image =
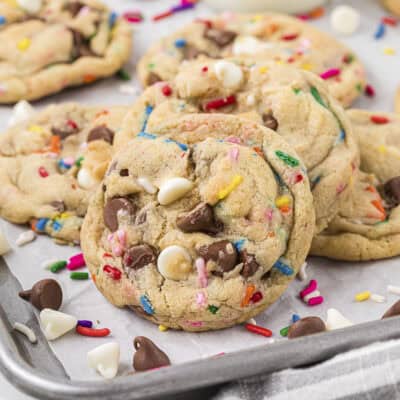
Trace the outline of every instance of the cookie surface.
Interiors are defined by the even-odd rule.
[[[96,0],[73,1],[69,0],[44,0],[39,3],[40,7],[32,11],[25,10],[12,2],[1,2],[0,7],[0,14],[6,19],[0,30],[0,70],[0,103],[12,103],[21,99],[34,100],[60,91],[66,87],[87,84],[99,79],[112,75],[119,70],[130,56],[132,40],[130,26],[122,19],[117,17],[103,4]]]
[[[330,96],[327,86],[313,74],[290,67],[267,62],[256,62],[252,61],[236,63],[232,60],[222,60],[200,59],[182,65],[178,74],[173,81],[156,84],[145,91],[139,98],[128,113],[122,131],[115,137],[115,147],[122,148],[133,137],[141,131],[161,133],[167,119],[172,120],[174,116],[199,112],[216,113],[231,113],[260,123],[274,130],[289,143],[304,161],[312,186],[317,218],[317,232],[324,229],[337,212],[340,197],[344,196],[352,173],[352,164],[358,164],[358,151],[348,119],[339,103]],[[260,142],[243,137],[238,140],[253,147],[261,146]],[[183,133],[177,140],[185,142],[186,138]],[[174,135],[173,129],[168,127],[164,130]],[[204,140],[205,136],[199,133],[198,140]]]
[[[232,116],[214,115],[192,115],[192,119],[208,138],[195,144],[183,144],[169,137],[145,133],[134,139],[114,157],[103,183],[92,200],[82,228],[82,247],[88,267],[99,290],[116,306],[127,306],[151,321],[173,328],[194,331],[225,328],[244,321],[262,311],[279,297],[296,274],[306,257],[313,230],[314,214],[308,180],[296,155],[280,137],[270,130]],[[215,138],[245,133],[250,136],[263,138],[259,153],[246,146]],[[178,121],[174,129],[175,134],[185,126]],[[213,132],[218,125],[223,131],[220,136]]]
[[[162,39],[151,47],[138,64],[138,75],[144,85],[150,85],[158,81],[170,80],[177,74],[180,63],[185,60],[189,60],[206,55],[213,58],[230,57],[243,58],[256,56],[262,60],[274,60],[284,64],[290,64],[315,73],[322,76],[326,79],[332,94],[345,106],[349,106],[362,92],[365,85],[365,75],[363,67],[351,50],[328,35],[294,17],[272,13],[261,15],[244,15],[228,13],[209,20],[198,20],[184,27],[178,31]]]
[[[16,125],[0,136],[1,155],[0,160],[0,215],[9,221],[20,224],[31,222],[36,231],[47,233],[59,242],[78,243],[81,224],[86,211],[90,195],[102,179],[112,154],[113,136],[120,126],[126,111],[125,107],[113,107],[107,108],[82,106],[74,103],[67,103],[62,105],[50,106],[26,121]]]

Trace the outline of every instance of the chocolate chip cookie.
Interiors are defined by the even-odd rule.
[[[117,306],[127,306],[140,315],[154,322],[171,328],[198,331],[225,328],[244,321],[257,314],[276,301],[296,274],[305,259],[314,228],[314,213],[308,180],[301,162],[295,152],[274,132],[257,124],[233,116],[215,115],[192,115],[190,119],[204,135],[206,139],[195,144],[182,143],[166,135],[160,136],[143,132],[115,156],[101,186],[92,199],[82,229],[82,247],[88,267],[98,288],[110,302]],[[259,150],[240,145],[232,138],[243,135],[263,138]],[[177,121],[173,132],[185,134],[185,123]],[[213,136],[231,138],[226,140],[214,139]],[[217,126],[221,134],[215,133]]]
[[[87,84],[112,75],[120,69],[130,56],[132,39],[129,25],[98,0],[82,0],[78,1],[66,0],[33,0],[29,2],[24,1],[22,6],[15,1],[0,2],[0,17],[4,24],[0,24],[0,103],[12,103],[21,99],[34,100],[60,91],[67,87]]]
[[[344,106],[348,106],[362,93],[365,86],[365,75],[363,66],[352,51],[332,37],[297,18],[284,15],[271,13],[260,15],[244,15],[227,13],[207,20],[199,19],[155,43],[140,60],[138,67],[138,74],[143,84],[147,86],[159,81],[171,80],[177,73],[180,65],[183,61],[195,59],[201,56],[216,58],[234,57],[236,58],[257,57],[262,60],[274,60],[283,64],[289,64],[316,73],[326,80],[331,92]]]
[[[187,62],[181,66],[179,72],[173,81],[158,83],[146,90],[139,98],[128,113],[122,131],[115,137],[115,147],[121,148],[140,131],[162,133],[166,119],[173,119],[175,115],[189,114],[198,112],[213,113],[232,113],[257,122],[277,132],[292,146],[304,162],[311,182],[317,218],[317,232],[322,231],[336,214],[340,197],[345,196],[354,165],[358,165],[358,149],[354,139],[351,126],[339,103],[332,98],[326,85],[313,74],[291,67],[267,62],[224,60],[201,59],[195,61]],[[263,143],[242,137],[237,140],[254,147],[259,146]],[[168,127],[164,130],[169,134],[175,135],[173,128]],[[198,131],[198,140],[204,140],[205,136]],[[176,139],[185,142],[184,134]],[[222,131],[215,129],[214,136]]]

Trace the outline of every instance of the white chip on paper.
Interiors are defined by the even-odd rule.
[[[34,240],[35,240],[36,236],[37,236],[35,232],[31,230],[27,230],[19,235],[16,241],[16,245],[19,246],[19,247],[31,242]]]
[[[384,296],[377,294],[371,294],[370,299],[375,302],[380,303],[382,303],[386,301],[386,298]]]
[[[331,308],[327,310],[327,312],[326,329],[329,331],[337,329],[339,329],[347,327],[354,325],[351,321],[346,318],[337,310],[333,308]]]
[[[33,330],[26,325],[18,322],[15,322],[13,326],[14,329],[19,332],[25,335],[31,343],[35,343],[37,342],[37,338]]]
[[[361,18],[359,11],[347,5],[340,5],[333,10],[330,17],[331,27],[337,32],[342,34],[349,35],[353,34],[359,27]]]
[[[50,341],[57,339],[76,327],[78,320],[74,316],[50,309],[43,309],[40,313],[41,326],[46,338]]]
[[[11,249],[11,248],[7,239],[4,234],[0,231],[0,256],[5,254],[8,253]]]
[[[8,125],[11,126],[28,121],[28,120],[34,116],[35,112],[34,108],[30,105],[30,103],[24,100],[22,100],[17,103],[13,108],[11,117],[9,118]]]
[[[390,293],[398,295],[400,295],[400,287],[391,285],[388,285],[387,287],[387,291]]]
[[[107,379],[112,379],[117,375],[120,359],[120,347],[118,343],[114,342],[110,342],[97,347],[87,353],[87,358],[89,367],[94,369],[99,372],[101,376]]]

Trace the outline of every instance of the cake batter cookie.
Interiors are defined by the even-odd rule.
[[[331,222],[326,230],[314,238],[311,251],[312,255],[324,256],[335,259],[353,261],[360,261],[382,259],[400,255],[400,175],[387,181],[380,181],[373,175],[357,171],[355,175],[353,193],[342,205],[338,216]]]
[[[313,74],[291,67],[268,62],[255,62],[250,59],[237,63],[232,60],[199,59],[182,65],[174,81],[158,83],[146,90],[139,98],[128,113],[122,131],[115,137],[115,146],[122,149],[130,139],[143,130],[152,133],[162,133],[166,120],[178,115],[201,112],[212,113],[228,113],[237,114],[244,118],[250,119],[276,131],[293,147],[305,164],[311,182],[317,217],[317,233],[326,228],[329,221],[336,215],[340,198],[345,196],[354,165],[358,165],[358,150],[348,119],[339,103],[333,99],[323,81]],[[254,147],[262,143],[243,137],[241,142]],[[169,125],[165,130],[168,134],[175,134]],[[185,142],[186,138],[182,135],[177,140]],[[199,132],[199,141],[206,137]],[[216,129],[214,134],[219,134],[222,130]]]
[[[381,0],[381,3],[390,11],[398,16],[400,16],[400,1],[398,0]]]
[[[143,84],[147,86],[159,81],[171,80],[177,73],[180,65],[184,60],[195,59],[204,55],[214,58],[236,57],[235,58],[257,57],[262,60],[274,60],[283,64],[289,64],[316,73],[325,79],[333,95],[345,106],[349,106],[355,99],[361,95],[366,84],[364,68],[352,51],[332,37],[297,18],[284,15],[271,13],[260,15],[244,15],[227,13],[208,20],[197,20],[154,44],[141,59],[138,65],[138,74]]]
[[[79,243],[80,228],[88,205],[89,198],[103,177],[112,155],[113,137],[118,130],[126,111],[125,107],[112,107],[107,109],[99,107],[86,107],[71,103],[47,108],[28,121],[17,125],[1,136],[0,179],[0,216],[12,222],[20,224],[30,223],[34,230],[48,234],[61,243]]]
[[[123,19],[118,17],[97,0],[49,0],[35,1],[8,1],[0,3],[0,17],[4,22],[0,27],[0,103],[12,103],[21,99],[34,100],[60,91],[67,87],[87,84],[112,75],[118,71],[130,56],[132,40],[130,27]]]
[[[224,328],[243,322],[259,313],[278,299],[294,277],[305,259],[314,228],[314,213],[308,179],[297,156],[279,136],[270,130],[232,116],[192,115],[191,119],[208,138],[195,144],[183,144],[169,137],[145,133],[134,139],[114,157],[102,185],[91,201],[82,230],[82,247],[87,265],[98,288],[110,302],[117,306],[128,306],[140,315],[154,322],[171,328],[198,331]],[[217,126],[221,127],[221,137],[238,135],[263,136],[262,146],[258,152],[246,146],[213,138]],[[175,132],[184,131],[185,123],[176,123]]]

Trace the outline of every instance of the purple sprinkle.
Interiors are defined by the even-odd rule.
[[[195,4],[193,3],[183,3],[183,4],[176,6],[172,7],[171,10],[172,12],[176,12],[185,11],[185,10],[194,8]]]
[[[77,325],[80,326],[88,328],[92,328],[93,324],[92,321],[86,320],[78,320],[78,321]]]

